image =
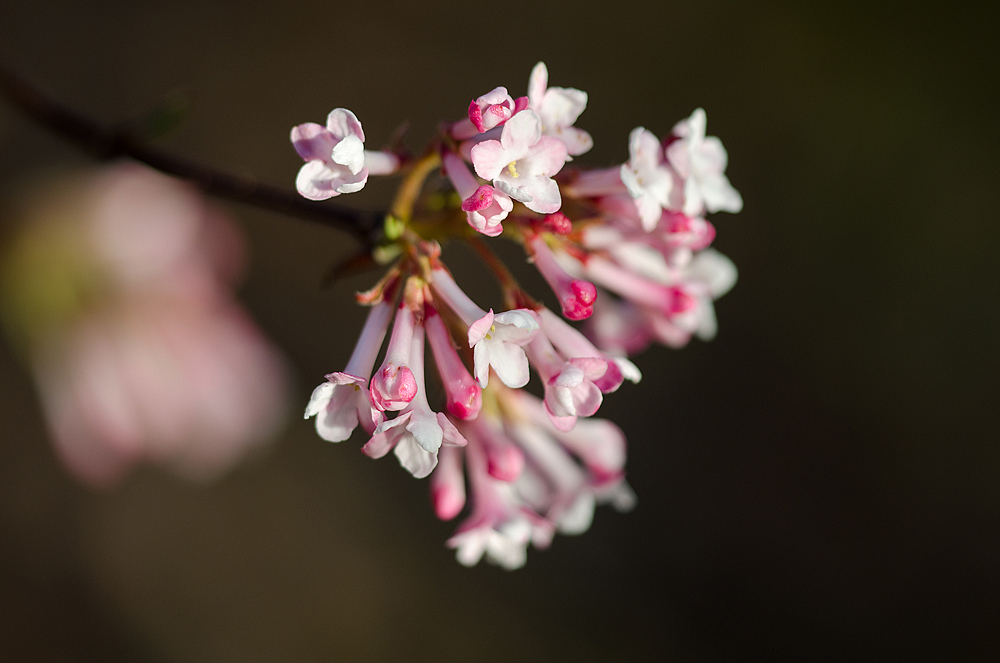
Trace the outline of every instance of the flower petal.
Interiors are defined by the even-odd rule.
[[[316,159],[323,160],[329,159],[336,144],[336,140],[325,127],[315,123],[306,123],[295,127],[291,131],[291,140],[296,151],[302,158],[308,161]]]
[[[507,386],[513,388],[520,388],[526,385],[530,377],[528,360],[523,349],[518,345],[509,342],[498,341],[490,343],[489,354],[490,365],[497,374],[498,378]],[[480,384],[485,387],[484,383]]]
[[[491,308],[483,317],[477,320],[470,325],[468,333],[468,337],[469,347],[473,347],[485,338],[487,334],[492,334],[495,317]]]
[[[334,109],[328,116],[327,121],[327,128],[335,138],[340,139],[353,135],[364,142],[365,138],[360,121],[358,119],[352,111],[342,108]]]
[[[532,70],[529,78],[528,93],[529,104],[537,112],[540,108],[546,93],[548,75],[547,68],[544,62],[538,62]]]
[[[436,466],[438,461],[437,453],[428,452],[417,443],[412,436],[405,436],[395,447],[394,452],[402,466],[416,478],[426,478]]]
[[[473,166],[478,176],[487,180],[494,180],[500,173],[513,159],[509,158],[507,151],[500,141],[492,140],[487,140],[474,145],[471,149],[470,155]],[[504,125],[505,132],[510,122]]]
[[[332,155],[332,161],[348,168],[352,174],[357,175],[364,168],[365,162],[365,156],[363,142],[357,137],[353,135],[349,135],[344,138],[333,148]]]
[[[474,371],[477,382],[481,388],[486,388],[488,384],[490,365],[490,357],[489,342],[482,340],[474,346]]]
[[[443,438],[443,432],[438,423],[436,416],[413,416],[407,425],[406,429],[417,443],[427,452],[435,454],[440,448]]]
[[[504,126],[500,141],[507,153],[508,162],[516,161],[524,157],[532,146],[536,144],[542,136],[540,119],[536,113],[530,110],[525,110],[513,116]]]

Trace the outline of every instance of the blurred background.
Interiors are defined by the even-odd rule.
[[[80,3],[40,0],[0,9],[0,60],[59,99],[108,124],[134,118],[179,91],[194,102],[191,113],[162,149],[292,190],[300,161],[288,141],[289,128],[346,106],[361,118],[370,148],[386,143],[400,122],[409,121],[408,146],[420,151],[441,120],[461,118],[471,99],[500,84],[524,95],[531,66],[544,59],[553,85],[582,88],[591,98],[578,124],[596,140],[583,162],[604,167],[627,159],[627,132],[640,124],[661,135],[700,105],[730,154],[729,178],[746,201],[742,214],[716,214],[717,248],[736,261],[740,282],[717,305],[720,335],[677,352],[657,347],[636,358],[645,380],[607,399],[601,413],[623,427],[630,441],[628,477],[640,500],[630,515],[602,508],[583,537],[558,536],[548,552],[531,551],[525,569],[462,568],[443,544],[455,525],[435,520],[424,482],[411,479],[391,458],[375,463],[359,453],[360,438],[332,446],[297,415],[324,374],[343,367],[364,319],[352,296],[380,276],[375,271],[320,288],[325,271],[356,248],[349,236],[308,222],[236,205],[225,205],[248,236],[249,268],[237,296],[291,365],[291,414],[279,438],[215,482],[188,482],[146,465],[109,490],[91,490],[74,481],[55,457],[28,367],[6,341],[0,344],[0,659],[16,661],[331,661],[574,660],[579,661],[988,660],[1000,644],[1000,436],[996,434],[998,290],[992,279],[1000,252],[995,5],[760,2],[513,4],[368,2],[293,6],[264,2]],[[0,102],[0,239],[11,240],[25,189],[92,161]],[[394,190],[391,179],[339,200],[366,209],[384,208]],[[459,247],[445,249],[461,284],[476,281],[477,262]],[[548,292],[512,245],[502,253],[535,292]],[[499,296],[487,286],[468,286],[482,302]]]

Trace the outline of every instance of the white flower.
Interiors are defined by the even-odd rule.
[[[683,120],[674,127],[673,134],[680,138],[667,146],[666,157],[684,181],[684,213],[692,217],[698,216],[706,209],[710,212],[720,211],[739,212],[742,208],[742,198],[724,174],[727,163],[727,153],[718,137],[705,137],[707,118],[704,110],[698,107],[687,120]]]
[[[668,207],[673,186],[673,175],[664,162],[662,149],[659,141],[654,134],[642,127],[637,127],[630,133],[629,142],[630,160],[620,167],[620,176],[635,204],[644,230],[650,232],[655,228],[661,216],[663,208]]]
[[[484,388],[488,385],[489,371],[491,366],[501,381],[509,387],[518,388],[525,386],[529,379],[529,368],[527,358],[521,346],[529,342],[540,327],[531,312],[525,309],[511,310],[495,315],[491,308],[483,317],[471,324],[468,333],[469,347],[474,348],[475,375],[480,386]]]
[[[558,185],[552,178],[560,170],[568,158],[566,145],[559,139],[542,135],[541,122],[537,114],[529,110],[519,112],[504,124],[500,140],[486,140],[472,147],[471,160],[478,176],[491,181],[494,186],[535,212],[545,214],[557,212],[562,203]]]
[[[548,73],[544,62],[539,62],[530,73],[528,93],[529,108],[537,113],[541,121],[543,134],[557,138],[566,145],[569,155],[576,156],[583,154],[591,149],[593,141],[589,133],[573,126],[580,114],[585,110],[587,102],[587,93],[573,88],[547,87]]]

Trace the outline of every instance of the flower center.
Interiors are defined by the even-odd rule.
[[[516,178],[520,177],[516,170],[515,164],[514,160],[508,164],[507,168],[509,171],[512,177]]]

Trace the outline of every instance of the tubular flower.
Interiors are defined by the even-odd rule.
[[[367,388],[376,357],[387,330],[391,315],[392,306],[385,301],[371,309],[370,313],[345,370],[327,375],[327,381],[315,389],[305,411],[305,418],[316,416],[316,431],[323,439],[334,442],[347,440],[359,422],[367,432],[372,433],[383,419],[381,412],[372,406],[370,394]]]
[[[478,307],[457,285],[449,274],[443,270],[434,270],[432,283],[436,292],[468,326],[468,346],[474,350],[476,380],[483,389],[488,385],[490,367],[494,370],[502,382],[511,388],[520,388],[527,384],[529,378],[528,361],[521,346],[529,342],[539,327],[532,313],[526,310],[511,310],[495,315],[491,309],[487,312]]]
[[[417,387],[415,396],[397,417],[382,422],[375,430],[371,439],[363,448],[364,453],[373,458],[381,458],[392,448],[401,465],[417,478],[423,478],[429,475],[438,462],[437,454],[443,444],[451,446],[465,446],[466,440],[444,414],[432,412],[427,400],[423,372],[424,338],[423,328],[417,324],[412,336],[411,369]]]
[[[447,544],[467,567],[485,559],[510,570],[524,565],[528,547],[547,548],[555,533],[580,534],[590,528],[596,506],[606,503],[626,512],[637,499],[625,479],[626,435],[615,424],[595,417],[606,396],[643,377],[628,356],[656,343],[679,348],[694,336],[707,341],[717,332],[714,302],[736,283],[736,267],[711,247],[717,230],[705,213],[737,210],[743,202],[725,177],[726,154],[717,138],[705,136],[704,112],[699,109],[662,139],[641,126],[630,132],[627,162],[610,168],[563,167],[593,146],[591,135],[574,126],[589,101],[585,91],[548,86],[547,66],[539,62],[531,72],[526,96],[518,97],[498,86],[459,111],[419,159],[389,152],[363,152],[361,126],[350,112],[338,108],[327,128],[307,124],[294,130],[297,151],[307,160],[299,187],[307,197],[327,197],[360,188],[368,176],[398,171],[403,179],[372,257],[381,264],[392,263],[382,281],[358,300],[373,307],[348,366],[317,388],[307,410],[324,439],[343,440],[360,424],[370,436],[362,451],[375,459],[392,452],[414,477],[428,477],[435,513],[447,521],[468,512]],[[446,267],[438,240],[466,240],[496,279],[502,300],[478,304]],[[554,294],[554,311],[529,295],[489,246],[499,235],[518,243]],[[442,385],[437,400],[429,395],[425,382],[426,342]],[[394,311],[395,317],[382,364],[372,371]],[[587,320],[582,330],[569,322]]]

